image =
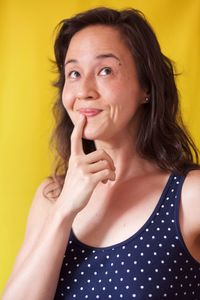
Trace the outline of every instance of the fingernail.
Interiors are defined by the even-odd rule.
[[[103,180],[102,183],[105,184],[109,181],[107,180]]]
[[[80,114],[78,121],[81,122],[84,118],[85,116],[82,114]]]
[[[116,177],[116,175],[113,171],[112,181],[115,181]]]

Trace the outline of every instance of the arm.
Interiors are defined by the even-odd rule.
[[[44,187],[45,182],[39,187],[33,202],[30,212],[25,239],[23,245],[19,254],[12,274],[4,291],[3,300],[22,300],[26,299],[31,300],[50,300],[54,298],[55,292],[64,254],[68,241],[69,233],[74,219],[78,212],[82,210],[87,204],[96,186],[100,182],[107,182],[107,180],[115,180],[115,175],[113,162],[109,155],[100,149],[85,156],[82,146],[82,135],[85,119],[81,119],[74,128],[71,138],[71,154],[68,170],[61,193],[55,202],[52,202],[43,197],[42,191]]]
[[[23,245],[16,261],[14,268],[3,295],[3,300],[20,299],[40,300],[53,299],[57,284],[59,274],[71,227],[73,221],[74,215],[70,214],[64,219],[59,215],[59,211],[54,209],[55,204],[44,198],[41,191],[46,183],[45,181],[38,189],[31,208],[28,220],[26,233]]]

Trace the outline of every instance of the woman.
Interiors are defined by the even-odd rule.
[[[58,159],[54,175],[41,184],[37,191],[30,211],[25,239],[4,294],[3,300],[14,299],[44,300],[55,299],[161,299],[200,299],[200,175],[197,149],[183,126],[178,108],[178,96],[174,78],[174,72],[170,60],[162,54],[154,32],[140,11],[131,9],[118,11],[106,8],[96,8],[61,22],[55,45],[55,54],[59,75],[56,85],[59,90],[59,97],[53,108],[58,122],[52,139],[57,143]],[[198,162],[193,161],[192,150]]]

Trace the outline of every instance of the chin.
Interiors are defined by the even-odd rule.
[[[99,136],[92,134],[84,134],[83,137],[84,139],[93,141],[99,138],[97,137]]]
[[[102,133],[98,132],[96,132],[89,130],[86,129],[85,131],[84,129],[83,138],[89,140],[94,140],[92,141],[97,140],[98,140],[102,139],[104,139],[102,138],[106,136]]]

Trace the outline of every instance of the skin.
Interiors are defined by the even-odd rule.
[[[139,159],[135,150],[133,139],[136,129],[139,117],[139,109],[144,103],[147,95],[146,91],[141,88],[138,80],[135,65],[131,55],[127,48],[121,40],[119,33],[115,30],[109,27],[99,26],[95,26],[95,29],[91,26],[80,31],[72,38],[67,53],[65,61],[66,65],[65,70],[65,83],[63,91],[63,103],[70,117],[75,125],[81,114],[77,110],[83,107],[95,107],[103,110],[99,115],[93,118],[87,118],[83,133],[83,137],[94,140],[97,149],[104,149],[112,158],[115,158],[114,164],[116,168],[116,172],[117,178],[129,178],[129,172],[124,164],[124,160],[135,158],[134,163],[134,169],[136,168],[136,164]],[[108,53],[118,58],[109,57],[105,57]],[[148,162],[140,161],[146,165],[150,165]],[[81,43],[82,47],[78,47],[79,43]],[[96,37],[100,34],[100,39]]]
[[[142,159],[137,155],[134,145],[134,139],[139,123],[140,109],[144,103],[147,92],[141,88],[137,78],[134,61],[117,31],[109,27],[103,26],[90,26],[75,34],[71,41],[66,57],[66,80],[63,92],[63,103],[75,125],[71,138],[71,155],[69,161],[69,166],[61,193],[55,202],[45,199],[42,192],[45,186],[51,181],[47,180],[38,187],[29,214],[25,238],[3,295],[3,300],[13,300],[13,294],[16,300],[52,300],[54,296],[64,253],[66,248],[71,227],[81,241],[93,246],[104,247],[117,243],[134,234],[148,219],[156,205],[170,174],[162,171],[153,163]],[[200,195],[200,171],[191,171],[187,177],[183,186],[180,211],[180,224],[183,237],[189,250],[194,257],[200,261],[200,207],[199,203]],[[80,107],[91,106],[102,109],[102,112],[95,117],[89,118],[84,116],[77,111]],[[85,156],[82,145],[82,137],[95,140],[97,150]],[[118,59],[111,57],[101,57],[104,53],[115,55]],[[122,202],[120,195],[125,195]]]
[[[77,33],[72,39],[66,55],[65,64],[65,83],[63,91],[63,103],[70,117],[75,124],[78,119],[80,114],[77,110],[83,107],[92,107],[104,110],[97,116],[92,118],[88,118],[84,129],[83,136],[88,139],[95,140],[96,146],[98,143],[98,148],[104,148],[106,144],[111,145],[115,145],[119,144],[119,136],[126,140],[130,140],[131,134],[136,131],[137,114],[139,106],[143,104],[145,99],[146,93],[140,86],[137,77],[136,69],[131,54],[121,40],[119,33],[111,28],[107,27],[103,36],[102,33],[102,26],[96,26],[95,31],[91,26]],[[84,47],[76,47],[80,41]],[[95,38],[100,32],[101,38]],[[111,33],[113,36],[112,40],[110,40]]]
[[[89,204],[77,216],[73,224],[73,228],[77,236],[86,244],[106,246],[111,245],[131,236],[134,227],[136,232],[145,222],[150,215],[168,178],[169,174],[163,173],[153,164],[139,158],[135,150],[133,141],[139,122],[139,113],[141,105],[144,105],[144,100],[147,95],[147,91],[141,88],[138,80],[135,66],[132,56],[122,41],[118,32],[112,28],[98,25],[88,27],[78,32],[72,39],[66,57],[66,66],[65,73],[66,79],[63,91],[63,104],[75,125],[80,114],[77,110],[81,107],[96,107],[104,110],[96,118],[87,118],[82,136],[95,141],[96,149],[104,149],[114,161],[116,180],[105,185],[98,184],[90,199]],[[197,216],[193,221],[184,206],[189,206],[199,213],[199,205],[198,200],[191,206],[193,196],[196,200],[190,181],[198,182],[199,171],[192,171],[186,179],[183,190],[183,195],[180,211],[180,224],[183,236],[190,252],[196,259],[200,260],[199,250],[200,246],[199,238],[200,226]],[[121,200],[117,196],[125,193],[132,200],[126,199],[126,205],[120,206]],[[145,179],[147,193],[140,193]],[[133,216],[139,214],[141,218],[135,222]],[[102,56],[109,53],[118,58]],[[138,203],[133,203],[134,198],[139,199]],[[94,229],[91,229],[91,220],[96,220],[92,224]],[[120,213],[116,210],[116,206],[120,208]],[[156,186],[153,190],[151,185]],[[100,194],[102,199],[98,199]]]

